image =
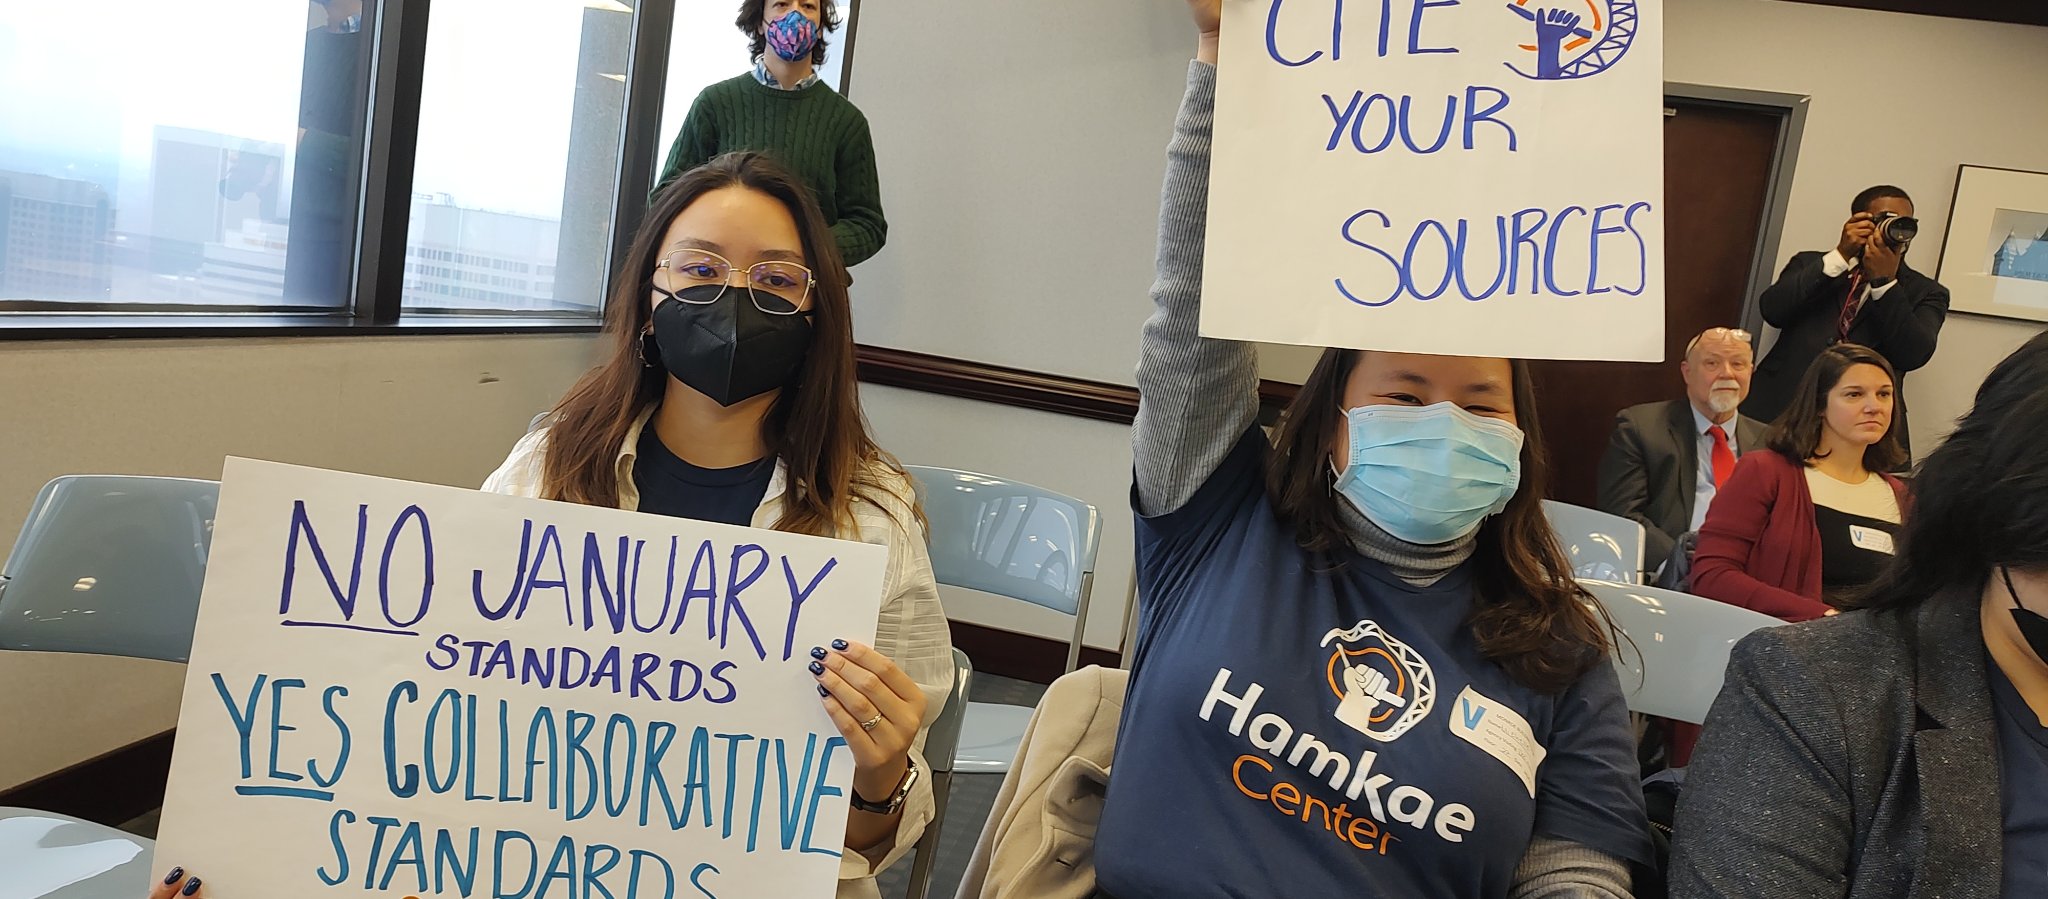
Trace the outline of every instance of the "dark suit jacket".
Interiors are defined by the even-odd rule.
[[[1839,315],[1849,289],[1849,275],[1825,278],[1822,261],[1826,253],[1809,251],[1795,254],[1774,284],[1763,292],[1759,302],[1764,319],[1781,331],[1776,343],[1755,369],[1750,394],[1743,407],[1743,413],[1764,423],[1773,422],[1790,403],[1796,385],[1819,352],[1837,341]],[[1850,329],[1847,340],[1867,346],[1884,356],[1899,373],[1893,427],[1901,442],[1910,452],[1905,397],[1905,373],[1922,367],[1931,359],[1950,304],[1949,290],[1901,262],[1896,284],[1879,300],[1864,303]]]
[[[1688,773],[1677,813],[1668,893],[1672,899],[1751,899],[1755,897],[1835,897],[1855,899],[2000,899],[2003,828],[1997,742],[1976,595],[1959,592],[1929,598],[1921,608],[1900,613],[1853,612],[1824,620],[1759,630],[1739,642]]]
[[[1635,520],[1645,527],[1644,565],[1654,571],[1667,560],[1677,539],[1690,529],[1696,495],[1698,460],[1698,437],[1690,403],[1682,399],[1632,406],[1619,412],[1609,444],[1600,463],[1597,505],[1600,510]],[[1738,414],[1733,435],[1738,455],[1763,448],[1765,425]]]

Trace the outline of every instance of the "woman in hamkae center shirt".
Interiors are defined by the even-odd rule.
[[[1255,423],[1257,378],[1251,345],[1197,337],[1219,0],[1189,0],[1203,37],[1171,144],[1162,208],[1154,315],[1145,327],[1135,441],[1141,607],[1136,662],[1096,849],[1098,890],[1115,899],[1214,897],[1628,897],[1628,861],[1648,861],[1649,845],[1625,704],[1607,657],[1605,631],[1587,609],[1539,509],[1544,474],[1526,366],[1510,360],[1328,350],[1291,407],[1274,446]]]

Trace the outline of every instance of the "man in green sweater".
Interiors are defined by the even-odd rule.
[[[838,28],[835,0],[742,0],[736,25],[752,39],[753,71],[709,86],[695,99],[657,180],[656,193],[686,171],[723,153],[744,150],[765,151],[809,183],[831,227],[845,264],[850,267],[877,254],[886,238],[874,149],[866,119],[854,105],[820,80],[815,70],[826,58],[825,32]]]

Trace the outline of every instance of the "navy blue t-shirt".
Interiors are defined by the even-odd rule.
[[[1987,660],[1997,721],[2003,818],[2003,896],[2012,899],[2048,896],[2048,730],[1993,660]]]
[[[1096,851],[1098,884],[1117,899],[1213,897],[1346,897],[1486,899],[1504,896],[1534,834],[1562,838],[1620,858],[1648,861],[1650,850],[1629,720],[1616,674],[1604,663],[1559,696],[1524,688],[1479,652],[1466,621],[1474,600],[1468,564],[1429,587],[1410,586],[1379,563],[1345,551],[1340,557],[1303,551],[1276,517],[1261,486],[1266,438],[1254,428],[1182,510],[1138,521],[1141,634]]]
[[[698,467],[678,457],[663,444],[652,426],[642,429],[632,476],[641,496],[637,511],[727,524],[750,525],[775,472],[775,456],[744,465],[720,470]]]

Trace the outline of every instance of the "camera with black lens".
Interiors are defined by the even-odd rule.
[[[1918,222],[1916,218],[1893,212],[1881,212],[1872,219],[1876,235],[1887,246],[1895,250],[1903,249],[1917,236]]]

